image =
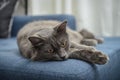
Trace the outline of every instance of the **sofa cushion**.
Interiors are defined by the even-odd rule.
[[[98,49],[102,51],[110,57],[110,59],[108,63],[104,65],[96,65],[90,64],[84,61],[72,59],[69,59],[65,61],[55,61],[41,62],[35,61],[37,62],[29,61],[31,60],[25,58],[20,55],[16,42],[16,38],[11,38],[11,39],[4,40],[6,39],[0,39],[0,80],[120,80],[119,73],[120,75],[120,68],[119,70],[120,64],[119,65],[120,57],[120,38],[105,38],[105,43],[97,46]]]
[[[14,17],[12,29],[11,36],[14,37],[16,36],[20,28],[21,28],[26,24],[33,21],[38,20],[56,20],[60,21],[67,20],[68,21],[68,25],[71,29],[75,30],[76,26],[76,24],[74,16],[70,15],[43,15],[41,16],[16,16]]]
[[[11,20],[11,19],[14,9],[15,5],[17,1],[18,0],[0,0],[0,38],[7,38],[10,33],[10,27],[11,25],[10,26]]]

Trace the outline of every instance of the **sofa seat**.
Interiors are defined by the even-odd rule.
[[[120,38],[116,37],[113,37],[109,38],[105,38],[105,42],[102,44],[97,46],[97,50],[98,49],[102,51],[110,57],[110,59],[108,63],[104,65],[97,65],[91,64],[81,60],[69,59],[65,61],[52,61],[44,62],[36,61],[32,61],[21,56],[18,49],[16,41],[16,38],[2,39],[0,39],[0,80],[120,80],[120,42]]]

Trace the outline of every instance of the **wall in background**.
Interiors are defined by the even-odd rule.
[[[37,15],[54,14],[70,14],[75,16],[77,21],[77,30],[80,30],[81,28],[85,28],[89,30],[97,35],[104,36],[120,36],[120,5],[120,0],[28,0],[28,15]]]

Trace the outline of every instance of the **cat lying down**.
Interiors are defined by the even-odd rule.
[[[79,32],[75,31],[74,31],[67,27],[67,21],[63,21],[63,22],[49,20],[47,21],[36,21],[26,24],[19,32],[17,36],[17,40],[18,46],[20,51],[23,56],[32,60],[43,60],[41,61],[48,60],[65,60],[69,58],[74,59],[78,59],[82,60],[96,64],[105,64],[108,60],[108,56],[104,54],[100,51],[92,47],[98,44],[103,42],[103,40],[95,37],[93,34],[88,31],[84,29]]]

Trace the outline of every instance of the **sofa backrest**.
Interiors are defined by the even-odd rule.
[[[11,37],[16,37],[17,34],[20,28],[22,28],[26,23],[37,20],[56,20],[60,21],[67,20],[68,21],[68,25],[71,29],[75,30],[76,28],[76,22],[74,16],[70,15],[44,15],[42,16],[14,16],[13,21],[13,23],[11,31]]]

